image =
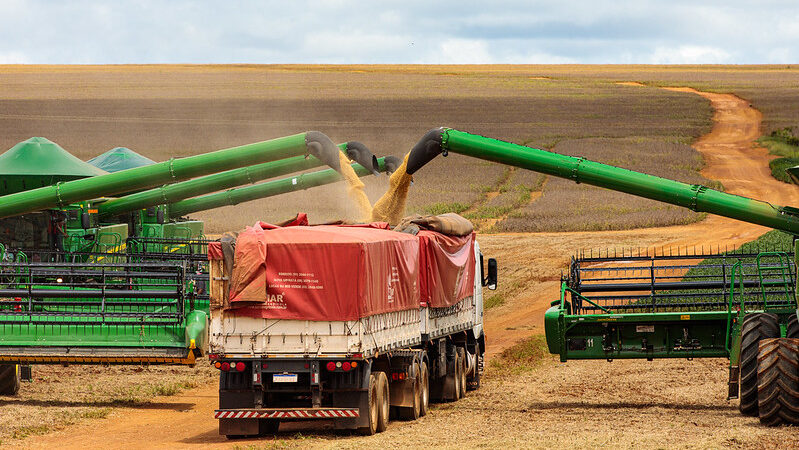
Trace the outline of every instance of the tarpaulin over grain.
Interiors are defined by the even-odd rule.
[[[475,234],[471,233],[465,236],[450,236],[428,230],[420,230],[417,235],[420,243],[420,291],[422,304],[437,308],[449,307],[472,295],[474,291],[475,268],[474,245]]]
[[[386,230],[387,224],[377,223],[358,226],[295,226],[266,229],[260,226],[249,227],[238,236],[230,287],[230,304],[237,315],[263,318],[344,321],[388,312],[418,308],[419,242],[415,236]]]

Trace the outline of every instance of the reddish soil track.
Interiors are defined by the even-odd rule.
[[[636,446],[644,436],[652,435],[649,445],[669,446],[675,438],[698,434],[702,440],[690,441],[699,446],[741,445],[741,441],[711,440],[732,430],[726,425],[720,429],[715,415],[719,409],[725,420],[740,421],[729,406],[719,406],[705,399],[695,400],[701,404],[688,411],[664,400],[640,400],[637,395],[653,382],[646,373],[628,373],[629,381],[641,377],[637,386],[627,386],[621,378],[623,393],[607,393],[616,388],[603,388],[584,398],[571,398],[573,390],[565,390],[564,379],[580,379],[596,370],[619,370],[622,377],[636,362],[614,363],[614,369],[600,369],[596,362],[572,363],[567,366],[546,362],[546,372],[528,376],[507,401],[488,412],[509,389],[496,387],[516,381],[489,380],[485,390],[496,398],[486,398],[482,390],[458,404],[437,408],[431,416],[412,424],[393,423],[388,431],[372,438],[326,437],[319,441],[293,441],[289,445],[382,446],[422,446],[434,442],[451,448],[463,445],[458,438],[441,440],[443,436],[456,436],[465,430],[448,427],[470,422],[472,444],[515,447],[561,445],[593,446],[613,442],[617,445]],[[683,226],[611,232],[501,234],[480,236],[485,254],[498,257],[502,269],[500,282],[518,283],[525,291],[486,313],[486,329],[490,356],[534,333],[542,333],[543,314],[551,300],[558,298],[558,274],[567,267],[569,256],[580,248],[619,247],[685,247],[722,244],[737,246],[764,233],[767,228],[718,217],[710,217],[699,223]],[[257,445],[269,444],[268,440],[230,442],[217,435],[217,422],[211,417],[217,401],[216,385],[209,385],[174,396],[153,400],[152,407],[116,412],[106,419],[86,422],[56,433],[25,439],[25,447],[108,447],[113,448]],[[706,160],[705,176],[722,182],[727,192],[753,197],[782,205],[799,205],[799,189],[779,182],[772,178],[767,167],[768,155],[765,149],[755,147],[753,142],[759,135],[761,115],[745,101],[732,95],[697,92],[689,89],[673,88],[680,91],[697,94],[709,99],[715,109],[713,130],[694,144]],[[629,423],[610,437],[617,440],[598,442],[598,438],[606,435],[590,429],[554,432],[579,417],[607,415],[605,409],[616,424]],[[672,421],[664,416],[662,408],[671,408],[697,417],[684,419],[703,429],[697,432],[664,432],[660,423]],[[754,427],[743,437],[755,439],[765,434],[766,429]],[[703,363],[712,373],[723,372],[723,363]],[[700,398],[708,386],[698,386],[699,391],[690,393],[690,398]],[[519,422],[510,429],[495,420],[500,418],[507,424]],[[676,364],[655,362],[660,365],[681,369]],[[535,400],[532,404],[525,402],[522,397]],[[644,428],[631,427],[635,422]]]

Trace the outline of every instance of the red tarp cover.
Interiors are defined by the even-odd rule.
[[[264,318],[343,321],[394,311],[419,308],[418,278],[419,248],[418,239],[414,236],[382,229],[384,225],[377,223],[357,227],[349,226],[295,226],[263,230],[261,226],[249,227],[238,236],[230,289],[230,301],[236,315]]]
[[[217,241],[213,241],[208,243],[208,251],[207,255],[209,261],[215,260],[219,260],[223,259],[223,255],[221,247],[221,242]]]
[[[426,304],[431,307],[439,308],[452,306],[467,297],[473,295],[475,274],[474,240],[475,234],[460,237],[444,235],[433,231],[422,230],[417,235],[420,241],[420,291],[422,305]]]

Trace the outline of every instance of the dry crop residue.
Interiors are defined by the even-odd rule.
[[[450,449],[479,446],[512,448],[557,447],[590,448],[600,446],[629,447],[798,447],[799,438],[792,428],[761,428],[756,418],[742,417],[733,403],[726,402],[726,361],[720,359],[687,361],[579,361],[561,364],[554,357],[544,360],[536,369],[511,376],[497,376],[489,363],[484,387],[458,402],[436,406],[430,415],[411,423],[392,422],[387,431],[372,437],[355,437],[330,432],[302,431],[302,439],[296,438],[296,426],[282,427],[276,443],[267,438],[228,442],[219,436],[212,413],[217,403],[217,386],[209,385],[176,396],[157,399],[150,406],[115,413],[108,419],[91,421],[57,433],[26,439],[26,447],[226,447],[260,445],[315,447],[414,447],[432,444]],[[687,247],[724,243],[735,247],[768,231],[763,227],[714,216],[699,223],[682,226],[611,232],[486,234],[479,237],[484,254],[499,258],[501,284],[518,286],[505,303],[485,313],[489,357],[534,333],[542,333],[543,312],[558,295],[559,275],[576,249],[603,247]],[[695,92],[709,99],[715,109],[713,130],[694,144],[708,163],[702,174],[722,182],[727,192],[750,196],[782,205],[799,205],[799,189],[774,180],[767,169],[768,152],[752,145],[759,133],[760,115],[743,100],[732,95]]]

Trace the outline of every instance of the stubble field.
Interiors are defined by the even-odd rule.
[[[536,66],[485,71],[446,66],[431,72],[429,67],[381,68],[368,67],[138,66],[130,67],[0,68],[0,148],[7,148],[31,136],[45,136],[85,160],[116,146],[125,146],[158,161],[316,129],[337,141],[360,140],[379,155],[404,155],[429,128],[447,126],[530,146],[561,151],[560,142],[569,141],[562,151],[602,159],[604,155],[583,150],[581,140],[602,138],[619,140],[629,151],[624,158],[616,156],[606,162],[646,170],[631,154],[653,154],[664,144],[680,150],[664,157],[667,165],[692,167],[677,174],[686,181],[697,181],[697,154],[686,145],[709,128],[710,109],[705,99],[656,89],[642,89],[589,78],[540,79]],[[538,216],[529,210],[530,194],[547,187],[537,177],[522,173],[510,174],[501,166],[455,155],[433,161],[418,175],[409,197],[409,210],[419,212],[473,208],[467,215],[476,220],[488,219],[501,230],[529,231],[524,223]],[[353,212],[340,185],[256,201],[243,208],[230,207],[197,214],[212,234],[237,229],[260,220],[279,221],[299,211],[309,211],[318,222],[352,216]],[[630,212],[617,214],[614,227],[634,226],[657,226],[698,220],[693,214],[676,209],[640,219],[640,211],[653,207],[653,203],[626,195]],[[374,202],[387,188],[386,176],[366,180],[368,197]],[[583,218],[583,229],[608,229],[606,215],[600,211],[594,219],[590,213]],[[546,230],[573,229],[571,217],[556,217],[543,225]],[[503,184],[525,186],[495,200],[492,193],[504,194]]]

